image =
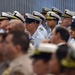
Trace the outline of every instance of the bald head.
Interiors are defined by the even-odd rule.
[[[23,23],[19,20],[12,20],[10,21],[9,22],[9,26],[8,24],[7,31],[5,32],[9,32],[9,29],[14,31],[15,30],[25,31],[25,28],[24,23]]]

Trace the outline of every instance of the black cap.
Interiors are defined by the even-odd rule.
[[[50,59],[52,54],[53,53],[49,53],[41,52],[39,54],[35,54],[31,56],[31,58],[38,59]]]

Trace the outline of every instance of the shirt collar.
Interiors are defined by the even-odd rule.
[[[63,42],[56,45],[58,45],[59,46],[65,44],[67,44]]]

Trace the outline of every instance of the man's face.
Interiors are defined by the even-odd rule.
[[[48,74],[49,72],[49,62],[44,62],[44,60],[40,59],[35,60],[35,58],[33,64],[33,69],[35,73],[39,75]]]
[[[55,27],[52,32],[51,38],[51,42],[55,44],[56,44],[58,40],[58,36],[55,31]]]
[[[62,18],[62,21],[61,26],[63,26],[67,28],[69,27],[70,24],[71,26],[72,20],[71,18]]]
[[[9,22],[9,20],[4,20],[0,21],[0,28],[5,29],[6,29],[7,26]]]
[[[26,26],[27,31],[31,32],[35,27],[36,29],[37,24],[36,26],[35,23],[27,23]]]
[[[71,38],[75,38],[75,29],[70,28],[72,29],[70,29],[70,34]]]
[[[54,28],[57,24],[58,23],[54,20],[47,20],[47,24],[50,28]]]
[[[49,64],[50,68],[50,73],[54,74],[58,74],[60,69],[59,63],[57,57],[55,53],[52,55],[52,57],[50,61],[50,66]]]
[[[13,35],[11,34],[10,34],[6,37],[4,45],[4,55],[8,58],[10,58],[12,56],[13,57],[15,51],[15,47],[13,43],[12,42]]]

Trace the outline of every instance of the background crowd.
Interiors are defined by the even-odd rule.
[[[55,7],[50,8],[52,9],[46,8],[42,8],[42,12],[34,11],[33,10],[32,14],[28,13],[23,14],[23,15],[17,11],[11,12],[1,12],[0,17],[0,75],[75,75],[75,13],[67,9],[63,10],[65,11],[63,12],[57,8]]]

